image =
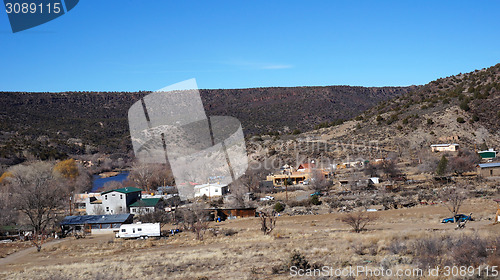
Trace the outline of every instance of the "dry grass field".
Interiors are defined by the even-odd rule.
[[[381,267],[396,269],[410,269],[436,263],[453,265],[454,257],[460,262],[460,256],[468,256],[469,243],[458,246],[457,242],[467,237],[472,240],[497,240],[500,225],[491,225],[497,204],[489,199],[475,199],[467,201],[462,212],[467,213],[473,212],[476,221],[468,223],[465,230],[455,230],[455,225],[439,223],[441,219],[449,216],[448,210],[442,205],[422,206],[411,208],[376,212],[377,218],[364,232],[357,234],[338,220],[346,214],[338,213],[316,215],[279,217],[276,228],[269,237],[262,235],[258,218],[249,218],[210,224],[212,229],[206,232],[202,241],[196,240],[194,233],[184,232],[172,237],[156,240],[119,240],[110,235],[96,235],[78,240],[70,238],[57,244],[46,244],[40,253],[34,252],[0,265],[0,279],[200,279],[291,279],[289,267],[291,257],[295,252],[306,260],[310,268],[328,266],[336,269],[354,266]],[[455,244],[452,250],[435,249],[441,256],[438,260],[431,256],[426,256],[422,248],[437,240],[441,244]],[[484,258],[486,263],[500,265],[497,251]],[[404,277],[403,279],[421,279],[422,277]],[[370,279],[360,276],[355,279]],[[307,279],[321,279],[318,277],[311,277]]]

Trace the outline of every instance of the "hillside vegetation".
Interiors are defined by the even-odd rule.
[[[128,128],[127,112],[130,106],[149,92],[80,92],[46,93],[4,92],[0,94],[0,164],[13,164],[23,161],[30,154],[42,160],[63,158],[69,155],[93,154],[97,152],[126,154],[132,150]],[[352,118],[383,100],[387,100],[407,92],[413,88],[401,87],[367,88],[343,86],[331,86],[327,87],[308,87],[204,90],[200,91],[207,115],[225,115],[237,117],[243,124],[246,135],[250,135],[278,131],[285,133],[301,130],[309,130],[319,123],[327,121]]]
[[[311,132],[305,135],[333,141],[340,141],[348,139],[355,142],[377,141],[379,146],[395,152],[415,154],[424,148],[428,149],[430,144],[443,143],[458,143],[471,150],[475,148],[486,147],[498,147],[500,143],[500,63],[490,68],[438,79],[396,98],[383,102],[360,115],[350,121],[338,126]]]

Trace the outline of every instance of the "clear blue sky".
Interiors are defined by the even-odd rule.
[[[222,1],[80,0],[79,4],[67,14],[41,26],[12,34],[5,9],[0,11],[0,90],[45,91],[90,90],[117,91],[153,90],[191,78],[196,78],[200,88],[235,88],[281,86],[345,85],[372,86],[391,86],[423,84],[437,78],[488,67],[500,62],[500,1],[494,1],[272,1]]]

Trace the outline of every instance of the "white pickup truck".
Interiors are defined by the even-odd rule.
[[[134,224],[122,224],[120,227],[119,232],[115,234],[117,238],[137,238],[146,239],[150,237],[161,237],[160,223],[141,223],[139,222]]]

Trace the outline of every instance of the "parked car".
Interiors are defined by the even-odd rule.
[[[473,221],[473,219],[471,215],[458,214],[453,217],[443,219],[442,222],[443,223],[451,223],[469,221]]]
[[[317,191],[309,195],[312,197],[313,196],[322,196],[323,194],[319,191]]]
[[[269,201],[274,200],[274,197],[267,195],[269,196],[266,196],[262,198],[260,198],[260,201]]]

